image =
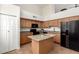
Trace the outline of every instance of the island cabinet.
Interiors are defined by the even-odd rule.
[[[48,38],[50,39],[39,41],[40,42],[33,40],[32,41],[32,52],[35,54],[45,54],[50,52],[53,48],[53,44],[52,39],[54,38]]]
[[[31,38],[30,40],[27,36],[29,36],[33,34],[30,32],[21,32],[20,35],[20,45],[27,44],[25,43],[31,42]]]
[[[32,39],[31,48],[32,48],[32,52],[35,54],[45,54],[50,52],[54,47],[53,48],[54,45],[52,39],[53,41],[53,37],[56,35],[50,34],[43,35],[39,34],[41,35],[27,36]]]
[[[60,34],[59,33],[55,35],[57,36],[54,36],[53,41],[58,44],[60,44]]]

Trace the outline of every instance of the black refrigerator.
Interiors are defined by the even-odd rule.
[[[76,20],[76,21],[62,22],[61,23],[61,46],[71,49],[77,51],[79,51],[79,20]]]

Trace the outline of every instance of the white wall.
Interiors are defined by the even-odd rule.
[[[54,13],[55,13],[55,9],[53,4],[19,4],[18,6],[22,7],[21,8],[21,17],[33,19],[44,21],[46,20],[44,19],[45,17],[50,15]],[[35,18],[32,17],[35,16]]]
[[[33,19],[38,20],[43,20],[43,16],[41,16],[41,6],[43,5],[35,4],[19,4],[17,5],[21,7],[21,17]]]
[[[20,4],[17,6],[19,6],[23,9],[31,13],[38,14],[36,15],[41,15],[40,9],[41,11],[40,5],[36,4]]]
[[[43,20],[43,17],[34,13],[29,12],[22,9],[21,10],[21,17],[26,18],[28,18],[36,20]],[[35,17],[36,18],[33,17],[34,15]]]

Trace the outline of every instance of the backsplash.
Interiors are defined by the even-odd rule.
[[[42,29],[44,29],[46,31],[56,31],[60,32],[60,28],[58,27],[53,27],[49,28],[36,28],[38,32],[39,31]],[[30,31],[31,28],[23,28],[21,29],[19,30],[21,31]]]
[[[43,30],[48,31],[59,31],[60,33],[60,28],[58,27],[53,27],[49,28],[46,28]]]
[[[21,28],[20,31],[30,31],[30,28]]]

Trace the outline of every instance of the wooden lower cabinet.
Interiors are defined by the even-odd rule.
[[[53,40],[54,42],[60,44],[60,34],[56,34],[56,35]]]
[[[27,36],[29,36],[33,34],[30,32],[26,33],[28,32],[21,32],[20,35],[20,45],[27,44],[25,43],[31,42],[31,38],[30,40]]]

